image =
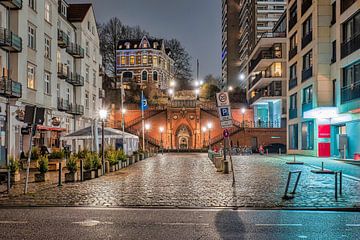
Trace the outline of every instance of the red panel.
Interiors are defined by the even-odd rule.
[[[318,128],[318,138],[329,138],[331,137],[330,130],[330,125],[328,124],[326,125],[319,125]]]
[[[319,157],[330,157],[330,143],[318,143],[318,153]]]

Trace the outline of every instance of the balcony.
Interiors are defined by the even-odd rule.
[[[259,72],[261,73],[256,74],[254,79],[249,83],[249,89],[253,88],[257,83],[261,81],[262,83],[258,85],[262,85],[260,87],[264,85],[269,84],[275,80],[284,80],[286,79],[282,76],[281,75],[275,76],[269,73],[263,72]],[[260,80],[265,79],[262,81]]]
[[[249,65],[249,73],[254,70],[256,66],[260,63],[261,60],[266,59],[280,59],[282,58],[282,54],[276,54],[276,51],[272,50],[262,50],[260,52],[256,58],[257,59],[251,60],[251,61]],[[281,49],[280,52],[281,53]]]
[[[290,50],[288,56],[289,56],[289,60],[291,60],[297,53],[297,46],[296,46]]]
[[[0,28],[0,47],[5,50],[12,52],[21,52],[22,50],[22,39],[17,35],[7,29],[3,28]]]
[[[302,106],[302,111],[303,113],[312,109],[313,109],[313,103],[311,102],[307,103],[303,103]]]
[[[289,109],[289,119],[292,119],[297,118],[297,109]]]
[[[250,98],[249,103],[251,105],[255,103],[255,102],[261,98],[266,98],[281,97],[282,95],[281,91],[279,90],[270,91],[270,92],[263,89],[256,93],[254,97]]]
[[[302,82],[306,81],[308,79],[313,76],[313,70],[312,66],[307,69],[302,71]]]
[[[344,58],[359,49],[360,49],[360,33],[357,34],[347,41],[341,44],[341,58]]]
[[[79,86],[77,87],[84,86],[84,77],[83,77],[79,74],[69,74],[69,76],[70,77],[66,78],[66,82],[67,82],[73,85],[74,86]]]
[[[4,6],[6,8],[8,8],[14,10],[18,10],[22,9],[22,0],[0,0],[0,4]]]
[[[75,58],[84,58],[84,49],[80,46],[76,44],[72,43],[71,43],[67,46],[66,51],[66,52],[73,56]]]
[[[70,110],[70,108],[69,101],[61,98],[58,98],[57,105],[58,110],[61,111],[66,112]]]
[[[312,0],[303,0],[303,2],[301,6],[301,14],[304,15],[306,11],[310,8],[312,4]]]
[[[58,63],[57,74],[60,79],[67,79],[69,75],[69,67],[67,65],[60,63]]]
[[[340,13],[342,13],[346,10],[353,4],[358,0],[341,0]]]
[[[101,99],[105,98],[105,90],[103,89],[99,89],[99,98]]]
[[[297,21],[297,15],[295,16],[294,17],[289,19],[289,24],[288,22],[289,27],[289,31],[296,25]]]
[[[359,99],[360,101],[360,81],[358,82],[353,84],[349,86],[346,86],[341,88],[341,104],[343,104],[350,101],[357,99]]]
[[[290,79],[289,82],[289,87],[288,85],[289,89],[290,90],[297,86],[297,78],[292,78],[294,79]]]
[[[0,96],[7,98],[21,98],[22,96],[22,84],[20,83],[7,78],[8,77],[2,77],[0,80]]]
[[[76,115],[80,116],[78,115],[84,115],[84,106],[82,105],[74,104],[70,104],[69,106],[69,110],[65,111],[69,114]]]
[[[309,32],[309,33],[302,38],[302,49],[308,45],[312,40],[312,31]]]
[[[69,36],[63,31],[59,29],[58,30],[58,45],[60,48],[64,48],[68,47],[70,43]]]

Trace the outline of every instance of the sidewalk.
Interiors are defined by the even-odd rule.
[[[334,160],[330,158],[322,158],[307,156],[295,155],[297,161],[303,162],[307,165],[313,167],[321,168],[322,162],[324,163],[324,169],[332,170],[334,171],[338,171],[342,170],[344,174],[352,177],[355,178],[360,181],[360,166],[351,164],[345,162]],[[283,155],[269,154],[269,156],[274,158],[281,159],[285,161],[293,161],[294,157],[294,155]]]

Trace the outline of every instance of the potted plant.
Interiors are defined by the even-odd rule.
[[[97,153],[93,152],[94,153],[91,153],[92,169],[92,178],[96,178],[100,176],[99,171],[101,168],[101,162],[99,157]]]
[[[46,173],[48,172],[48,157],[46,156],[40,156],[37,161],[37,163],[38,169],[40,173],[35,174],[35,182],[43,182],[49,179]]]
[[[119,150],[117,151],[118,161],[121,163],[122,167],[126,167],[127,165],[126,156],[123,151],[124,150]]]
[[[13,158],[15,157],[10,156],[9,159],[9,168],[11,176],[11,183],[14,183],[20,181],[19,165],[19,161],[15,159]]]
[[[89,152],[84,156],[83,165],[84,170],[83,174],[84,180],[90,180],[91,178],[92,161],[92,157],[90,152]]]
[[[67,173],[65,173],[65,182],[75,182],[76,180],[76,173],[78,168],[77,164],[78,160],[77,156],[72,155],[69,159],[67,159],[66,163],[66,167],[69,172]]]
[[[109,161],[110,167],[110,171],[112,172],[116,170],[116,165],[117,165],[119,161],[118,158],[118,154],[117,152],[112,150],[113,151],[107,151],[106,156],[106,160]]]
[[[135,151],[134,150],[133,155],[135,158],[135,162],[138,162],[139,160],[139,155],[138,151]]]
[[[57,150],[52,152],[48,155],[49,163],[49,171],[55,171],[59,170],[59,163],[64,159],[65,155],[63,151],[62,151]]]

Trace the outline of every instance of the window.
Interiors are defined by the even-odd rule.
[[[27,87],[31,89],[35,89],[35,68],[36,70],[35,66],[29,63],[28,62],[27,71]]]
[[[290,38],[290,50],[291,50],[297,47],[297,32],[295,32]]]
[[[36,10],[36,0],[29,0],[29,7],[34,10]]]
[[[97,87],[96,86],[96,80],[97,82],[96,75],[96,70],[93,70],[93,86]]]
[[[61,14],[66,17],[67,17],[67,8],[62,2],[61,4]]]
[[[90,42],[86,41],[85,52],[86,50],[86,54],[88,57],[90,53],[89,52],[89,43]]]
[[[90,31],[91,29],[91,25],[89,20],[87,23],[88,30]]]
[[[133,73],[131,72],[124,72],[123,75],[123,79],[128,80],[133,78]]]
[[[302,36],[304,37],[311,33],[312,29],[312,16],[310,16],[304,21],[303,26],[303,34]]]
[[[130,56],[130,65],[134,65],[135,63],[135,57],[134,56]]]
[[[303,57],[303,70],[307,70],[311,68],[313,64],[312,54],[312,50],[310,51],[306,54]]]
[[[85,81],[88,82],[89,82],[89,67],[90,66],[86,65],[85,74]]]
[[[153,56],[153,65],[156,66],[158,65],[158,57],[157,56]]]
[[[89,92],[87,91],[85,91],[85,106],[88,110],[89,108]]]
[[[298,149],[298,124],[293,124],[295,125],[289,125],[289,149]]]
[[[143,71],[142,74],[142,81],[147,81],[148,79],[148,75],[147,71]]]
[[[92,99],[93,111],[96,111],[96,95],[93,95]]]
[[[153,74],[153,81],[158,81],[158,75],[157,71],[154,71]]]
[[[343,30],[343,42],[347,42],[352,39],[359,34],[360,34],[360,12],[358,12],[358,13],[346,22],[344,23],[342,28]]]
[[[67,88],[66,95],[66,99],[69,104],[70,102],[70,88]]]
[[[347,87],[360,83],[360,62],[358,62],[354,64],[346,67],[343,70],[343,87]]]
[[[306,121],[308,122],[303,122],[301,126],[301,130],[302,148],[304,150],[312,150],[314,146],[314,126],[313,121]]]
[[[126,64],[126,60],[125,56],[121,56],[121,65],[125,65]]]
[[[312,97],[313,93],[312,86],[310,86],[306,88],[303,91],[303,104],[308,104],[312,103]]]
[[[49,59],[51,59],[51,40],[46,34],[45,36],[45,57]]]
[[[336,41],[335,39],[332,43],[332,54],[331,63],[332,63],[336,62]]]
[[[290,104],[289,108],[290,110],[293,109],[297,109],[297,93],[296,93],[290,96]]]
[[[94,45],[93,52],[93,56],[92,57],[94,62],[96,62],[96,49]]]
[[[142,60],[143,64],[148,64],[148,56],[143,56]]]
[[[45,72],[44,75],[44,93],[48,95],[52,94],[51,93],[51,83],[50,85],[51,79],[51,74],[47,72]]]
[[[296,63],[291,66],[290,67],[290,80],[293,79],[297,78],[296,70],[296,66],[297,64]]]
[[[50,23],[51,23],[51,6],[50,2],[46,1],[45,2],[45,12],[44,16],[45,14],[45,20]]]
[[[331,24],[335,24],[336,22],[336,2],[335,0],[332,4],[332,17]]]
[[[295,19],[293,20],[297,20],[297,5],[296,2],[293,6],[292,5],[290,9],[289,13],[290,11],[290,17],[289,15],[290,20]]]
[[[34,26],[30,24],[28,26],[28,47],[35,50],[36,48],[36,30],[35,26]]]
[[[58,100],[60,97],[60,83],[57,83],[57,91],[56,89],[57,95]]]

